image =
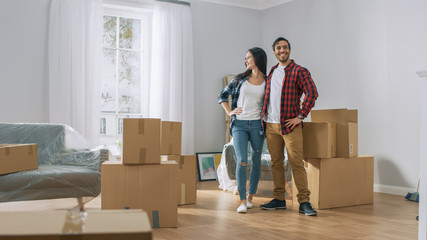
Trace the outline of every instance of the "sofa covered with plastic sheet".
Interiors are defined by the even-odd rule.
[[[101,178],[100,171],[102,162],[108,160],[109,153],[106,147],[96,147],[90,148],[86,140],[82,136],[69,126],[61,124],[15,123],[0,123],[0,144],[13,144],[36,143],[38,146],[38,169],[0,175],[0,202],[28,200],[37,200],[42,199],[92,197],[99,195],[101,188]]]

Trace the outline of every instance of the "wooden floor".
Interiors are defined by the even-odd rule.
[[[153,239],[258,239],[296,239],[300,240],[311,239],[385,239],[390,240],[417,239],[418,223],[415,218],[418,214],[418,203],[405,200],[402,196],[374,193],[374,204],[323,210],[319,210],[318,217],[309,217],[298,213],[298,206],[292,206],[291,200],[287,200],[288,210],[275,210],[269,211],[260,209],[259,205],[268,201],[272,198],[265,196],[254,197],[254,208],[248,210],[247,214],[239,214],[235,212],[239,201],[239,196],[217,189],[217,182],[198,182],[198,199],[197,204],[182,206],[178,207],[178,228],[162,228],[153,230]],[[61,199],[59,200],[48,200],[0,203],[0,211],[18,211],[64,209],[75,207],[77,203],[75,199]],[[101,202],[99,196],[86,204],[87,209],[100,209]],[[264,195],[271,193],[267,191],[260,194]]]

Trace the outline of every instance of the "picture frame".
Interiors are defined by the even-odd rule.
[[[207,181],[216,180],[217,178],[216,170],[220,160],[222,152],[203,152],[201,153],[196,153],[197,159],[197,165],[199,181]]]

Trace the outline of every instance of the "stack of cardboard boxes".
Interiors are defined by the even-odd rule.
[[[303,129],[304,153],[305,165],[307,173],[311,202],[315,208],[321,209],[373,203],[373,176],[374,156],[358,156],[358,125],[357,110],[339,109],[329,109],[327,110],[314,110],[310,113],[312,122],[305,122]],[[298,191],[293,180],[293,203],[297,204],[297,195]]]
[[[192,155],[186,156],[181,156],[181,138],[182,124],[178,122],[161,121],[160,119],[123,119],[123,152],[122,161],[108,161],[103,164],[101,181],[102,209],[142,209],[147,212],[153,228],[162,227],[177,227],[177,204],[196,203],[196,157]]]

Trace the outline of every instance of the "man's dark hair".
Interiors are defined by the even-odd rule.
[[[280,41],[286,41],[288,43],[289,49],[289,50],[291,49],[291,45],[288,40],[282,37],[278,37],[273,43],[272,48],[274,52],[276,44]]]

